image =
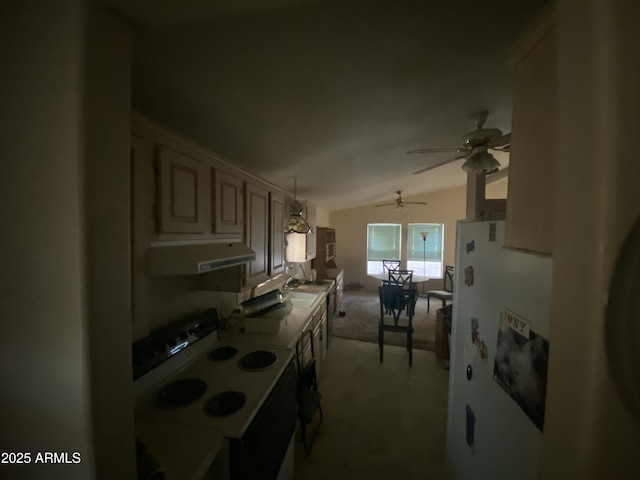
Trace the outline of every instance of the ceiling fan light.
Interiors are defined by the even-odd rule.
[[[472,153],[464,163],[461,168],[466,171],[478,174],[483,173],[487,174],[499,168],[501,164],[495,159],[496,158],[484,149],[483,150]]]

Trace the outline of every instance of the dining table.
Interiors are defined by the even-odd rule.
[[[414,274],[412,277],[412,282],[410,282],[415,284],[419,283],[422,283],[428,281],[431,277],[416,275]],[[390,278],[389,277],[388,273],[382,273],[378,274],[369,274],[370,277],[375,278],[381,281],[386,281]]]

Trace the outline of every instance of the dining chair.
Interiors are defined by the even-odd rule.
[[[390,270],[388,274],[388,281],[390,284],[394,284],[402,286],[408,285],[412,284],[413,276],[413,270],[399,269],[394,270]]]
[[[412,326],[414,308],[417,300],[417,287],[414,285],[404,289],[402,285],[384,284],[379,287],[380,308],[379,331],[379,362],[383,363],[384,332],[406,333],[407,337],[407,342],[406,347],[409,353],[409,365],[412,366],[412,346],[413,324]],[[401,315],[404,310],[408,313],[406,317]]]
[[[383,284],[394,285],[404,288],[414,287],[415,286],[412,282],[413,278],[413,270],[399,269],[395,270],[389,270],[387,282],[383,281]],[[410,307],[414,308],[415,304]],[[407,309],[407,313],[409,313],[409,309]]]
[[[395,270],[400,268],[400,260],[382,260],[383,268],[383,273],[387,273],[391,270]]]
[[[443,290],[435,290],[427,291],[426,295],[427,301],[427,313],[429,313],[429,303],[431,298],[436,298],[442,300],[442,307],[446,307],[446,302],[453,299],[453,282],[454,266],[446,266],[445,269],[444,281]]]

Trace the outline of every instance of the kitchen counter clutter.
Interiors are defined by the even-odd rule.
[[[326,301],[327,295],[336,283],[332,281],[325,281],[323,285],[313,284],[301,284],[287,292],[290,304],[282,307],[280,311],[274,313],[281,316],[281,325],[277,333],[259,333],[246,328],[246,321],[254,322],[262,320],[260,316],[249,319],[231,319],[228,328],[219,331],[218,335],[222,342],[235,342],[282,346],[294,349],[301,335],[308,329],[314,327],[311,323],[315,316],[314,315],[319,309],[326,308]],[[274,312],[269,312],[263,318],[268,321],[273,318]],[[326,339],[326,332],[323,337]]]

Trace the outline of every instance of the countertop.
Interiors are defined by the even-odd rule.
[[[162,466],[166,469],[167,479],[178,480],[190,480],[201,479],[223,446],[224,434],[221,429],[207,428],[164,422],[157,418],[136,417],[136,436],[156,459],[161,459]],[[308,308],[294,307],[290,305],[286,308],[282,326],[279,332],[272,334],[244,332],[244,320],[238,319],[229,322],[230,327],[218,330],[218,341],[222,344],[246,344],[280,346],[293,350],[301,334],[307,327],[315,312],[326,300],[326,296],[336,283],[327,279],[323,285],[311,284],[300,284],[290,290],[294,291],[319,294]],[[197,441],[184,442],[190,446],[187,450],[180,440],[186,436]],[[270,392],[270,388],[264,388],[265,396]]]
[[[218,331],[219,339],[223,342],[234,343],[234,342],[284,346],[290,348],[294,348],[301,334],[311,320],[313,314],[320,304],[326,301],[326,295],[335,284],[334,280],[325,280],[324,285],[310,284],[302,284],[290,290],[309,293],[317,293],[318,297],[311,306],[307,308],[291,307],[283,318],[283,324],[278,334],[243,332],[243,321],[239,320],[232,322],[230,327],[226,329]]]
[[[154,458],[159,460],[166,472],[166,478],[172,480],[199,480],[203,477],[223,446],[223,435],[221,431],[171,424],[143,418],[137,418],[135,426],[136,430],[136,438],[142,442],[147,451]],[[185,443],[181,440],[188,437],[190,441]]]

